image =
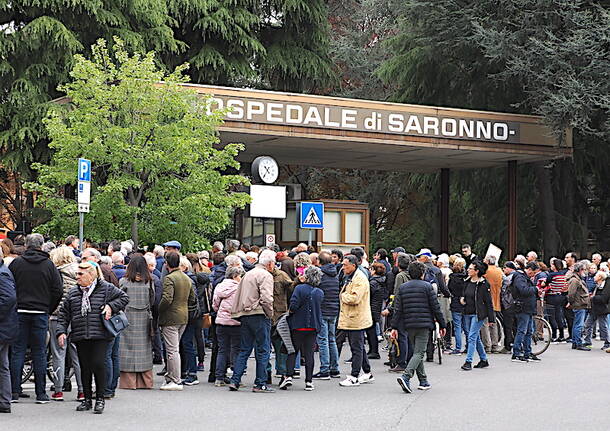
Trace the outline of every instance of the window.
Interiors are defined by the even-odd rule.
[[[324,225],[323,234],[324,242],[333,243],[341,243],[341,234],[342,230],[341,219],[341,211],[324,211]]]
[[[362,228],[363,214],[360,212],[345,212],[345,243],[362,243]]]

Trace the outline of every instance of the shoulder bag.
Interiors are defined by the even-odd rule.
[[[120,334],[123,330],[129,326],[129,322],[126,315],[123,310],[122,310],[117,313],[113,314],[108,321],[105,317],[105,313],[102,312],[100,317],[105,328],[113,337],[115,337]],[[105,288],[105,294],[104,305],[109,305],[107,304],[108,294],[108,287]]]

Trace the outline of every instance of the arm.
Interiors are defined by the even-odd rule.
[[[488,322],[491,324],[495,323],[495,313],[493,309],[493,304],[490,292],[490,287],[488,282],[484,282],[482,287],[483,289],[483,297],[486,308],[488,318]]]
[[[119,311],[124,310],[129,302],[129,298],[127,294],[122,290],[110,284],[111,289],[108,296],[109,300],[108,299],[107,305],[111,308],[113,313],[117,313]]]
[[[66,298],[63,302],[59,310],[58,315],[58,324],[56,334],[51,334],[57,337],[62,334],[66,334],[69,326],[71,322],[71,308],[70,304],[71,292],[73,290],[70,290]]]
[[[166,276],[163,280],[163,290],[160,303],[159,304],[159,313],[169,308],[173,302],[174,294],[174,283],[171,277]]]
[[[436,276],[437,281],[438,285],[439,291],[444,297],[449,298],[451,297],[451,294],[448,289],[446,285],[445,278],[444,274],[439,270]]]
[[[267,318],[271,319],[273,315],[273,277],[268,272],[265,276],[261,277],[260,284],[259,292],[260,298],[260,303],[264,311]]]
[[[293,313],[301,307],[301,291],[298,287],[296,288],[295,288],[290,298],[289,305],[289,313]]]
[[[223,294],[225,293],[225,292],[217,287],[215,290],[212,303],[212,307],[214,311],[218,311],[221,301],[227,296]]]
[[[17,300],[14,280],[12,274],[8,271],[6,272],[0,273],[0,315],[4,316],[8,315],[10,309],[16,305]]]
[[[440,328],[445,328],[446,326],[445,320],[441,311],[437,296],[434,292],[434,288],[430,285],[427,291],[428,301],[430,308],[433,314],[435,319],[438,323]]]
[[[403,313],[401,296],[400,294],[395,296],[393,306],[392,304],[393,313],[392,317],[391,324],[392,329],[398,329],[402,327],[401,323],[403,322]]]
[[[51,306],[49,312],[56,310],[60,303],[64,293],[63,290],[63,281],[61,275],[59,271],[51,261],[48,262],[51,268],[51,287],[50,285],[51,300],[50,304]]]
[[[347,290],[341,293],[341,301],[348,305],[356,305],[360,303],[365,293],[369,288],[368,281],[362,279],[363,275],[360,277],[354,277],[350,285],[351,289],[349,291]]]

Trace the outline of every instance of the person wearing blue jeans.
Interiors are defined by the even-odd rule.
[[[532,336],[534,331],[533,326],[533,316],[527,313],[517,313],[516,318],[517,328],[513,346],[513,359],[522,358],[527,359],[532,354],[531,345]]]
[[[575,263],[571,272],[569,272],[566,278],[567,284],[567,297],[569,309],[573,310],[574,318],[572,329],[572,348],[578,350],[590,351],[591,349],[583,345],[583,332],[586,316],[591,307],[591,301],[588,290],[582,278],[587,270],[586,262],[580,261]]]
[[[321,323],[321,329],[317,336],[317,343],[319,347],[320,365],[320,372],[314,376],[314,378],[325,379],[332,377],[338,377],[340,373],[338,362],[338,352],[335,335],[336,333],[336,317],[331,318],[323,317]]]
[[[189,386],[198,384],[199,382],[197,378],[197,352],[195,346],[195,333],[197,329],[197,325],[196,322],[191,322],[187,324],[180,341],[181,353],[181,358],[184,364],[182,368],[182,373],[184,377],[182,384]]]
[[[240,351],[237,357],[233,375],[231,379],[230,390],[236,390],[241,383],[241,379],[247,367],[247,361],[254,348],[255,349],[256,367],[256,376],[254,384],[255,388],[261,388],[266,387],[267,377],[267,365],[269,361],[270,353],[270,338],[271,320],[261,314],[255,315],[246,315],[240,318],[241,326],[241,332]]]
[[[587,315],[587,309],[579,309],[574,311],[574,320],[572,332],[572,340],[573,348],[576,349],[581,346],[583,346],[583,334],[584,326]]]
[[[107,383],[104,398],[109,399],[114,398],[120,374],[120,361],[119,357],[120,335],[117,335],[114,339],[109,342],[107,349],[105,362]]]
[[[19,325],[18,336],[16,343],[12,346],[12,353],[10,359],[10,365],[12,385],[12,397],[13,401],[17,401],[22,392],[21,379],[25,358],[25,354],[29,343],[34,368],[35,386],[35,391],[38,402],[47,402],[46,387],[46,371],[47,367],[46,344],[46,338],[48,330],[48,314],[44,313],[28,313],[18,312]]]
[[[492,303],[489,283],[483,276],[487,269],[487,264],[477,260],[472,262],[469,266],[467,272],[468,278],[466,278],[463,291],[463,295],[460,299],[460,303],[464,306],[463,313],[467,324],[468,342],[467,356],[465,362],[461,368],[465,371],[470,371],[473,367],[472,365],[475,349],[479,356],[480,360],[473,368],[484,368],[489,366],[488,358],[483,344],[481,339],[480,330],[485,323],[486,318],[490,327],[496,321]]]
[[[459,312],[452,311],[452,319],[455,341],[455,349],[450,353],[455,354],[461,354],[463,346],[462,339],[463,331],[466,336],[469,334],[466,331],[466,320],[463,314]]]

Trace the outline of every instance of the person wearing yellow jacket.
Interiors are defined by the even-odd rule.
[[[372,326],[372,318],[370,306],[369,285],[368,279],[363,272],[358,270],[359,261],[355,255],[347,255],[343,261],[343,271],[345,278],[340,294],[340,309],[338,329],[346,331],[352,355],[351,374],[338,384],[344,387],[351,387],[366,383],[372,383],[374,379],[364,346],[364,334],[366,329]],[[362,368],[363,374],[359,375]]]

